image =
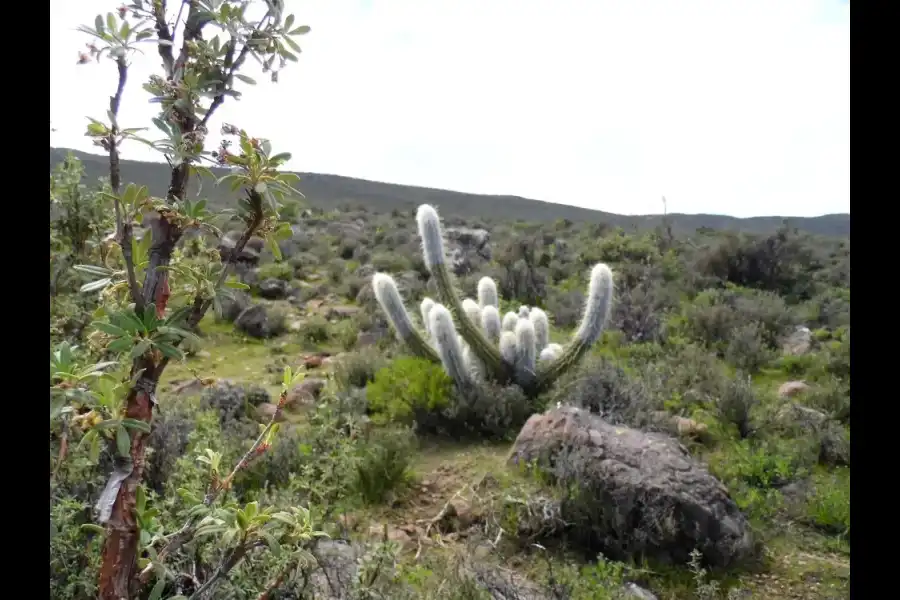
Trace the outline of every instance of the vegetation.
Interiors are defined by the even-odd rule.
[[[300,203],[295,178],[277,170],[289,158],[235,126],[222,127],[235,146],[210,142],[209,126],[217,108],[253,81],[241,70],[254,53],[270,74],[297,57],[296,38],[309,30],[268,3],[196,0],[181,15],[163,2],[135,2],[83,29],[94,40],[84,59],[115,65],[121,84],[104,119],[90,120],[88,133],[107,154],[104,172],[73,154],[51,166],[50,285],[50,596],[63,599],[114,598],[357,599],[624,598],[649,591],[659,598],[845,598],[849,592],[850,522],[850,351],[849,238],[819,236],[786,226],[742,233],[673,229],[669,220],[639,232],[596,223],[599,217],[551,221],[536,210],[517,223],[446,209],[442,224],[432,223],[440,251],[428,251],[428,228],[416,227],[411,196],[397,193],[397,206],[337,209]],[[617,557],[586,540],[584,523],[569,519],[573,491],[535,468],[508,465],[511,446],[529,417],[558,405],[581,407],[614,425],[674,437],[727,488],[763,550],[753,560],[720,568],[705,563],[699,550],[677,565],[641,556]],[[592,313],[603,316],[577,357],[538,387],[504,367],[500,315],[529,305],[528,325],[512,329],[516,344],[531,335],[535,370],[540,375],[541,350],[566,347]],[[126,73],[136,45],[155,44],[165,72],[144,85],[161,109],[153,124],[163,139],[117,123],[119,102],[132,96]],[[123,167],[119,149],[150,143],[169,160],[162,192]],[[585,275],[599,262],[615,280],[615,296],[585,287]],[[446,328],[441,338],[458,344],[457,332],[471,349],[432,347],[433,326]],[[419,306],[438,296],[450,311],[435,305],[410,315],[403,306]],[[461,321],[475,306],[482,314],[468,331]],[[481,372],[451,368],[478,358]],[[498,323],[483,326],[486,306],[493,307]],[[200,188],[188,182],[218,175]]]

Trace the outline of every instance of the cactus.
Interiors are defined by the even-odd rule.
[[[518,320],[518,314],[511,312],[507,312],[504,316],[502,322],[502,330],[512,332],[514,331]]]
[[[442,364],[458,386],[469,386],[481,377],[502,383],[515,383],[532,395],[542,392],[580,360],[601,335],[610,313],[613,291],[613,274],[605,264],[596,264],[591,271],[587,302],[581,323],[572,340],[564,346],[550,343],[548,315],[537,307],[521,306],[517,312],[508,312],[500,319],[498,294],[495,282],[486,276],[477,283],[477,302],[469,298],[460,300],[446,263],[442,230],[437,212],[430,205],[421,205],[416,216],[426,266],[434,278],[442,305],[426,297],[420,307],[427,337],[415,329],[403,305],[395,283],[388,275],[379,272],[372,278],[376,297],[400,339],[409,345],[415,354]]]

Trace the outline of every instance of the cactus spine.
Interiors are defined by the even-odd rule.
[[[413,326],[394,283],[388,275],[379,273],[372,277],[376,298],[399,336],[418,355],[442,364],[458,386],[469,386],[480,376],[502,383],[514,382],[531,394],[542,392],[580,360],[591,346],[599,340],[610,313],[613,293],[612,271],[605,264],[597,264],[592,269],[584,314],[578,329],[566,346],[550,343],[549,320],[545,311],[535,307],[521,306],[518,311],[505,313],[501,321],[496,283],[486,276],[477,283],[477,301],[470,299],[461,300],[446,264],[443,236],[439,218],[433,206],[421,205],[416,216],[426,266],[435,280],[442,305],[428,298],[422,301],[420,309],[431,344]]]

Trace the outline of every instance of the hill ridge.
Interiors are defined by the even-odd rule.
[[[491,221],[508,218],[511,214],[524,221],[546,222],[561,219],[585,222],[603,223],[629,230],[648,230],[660,225],[663,215],[620,215],[597,210],[510,195],[478,194],[369,180],[341,175],[297,172],[302,181],[299,187],[306,197],[306,204],[321,208],[334,208],[343,204],[360,205],[374,211],[411,210],[421,203],[435,204],[445,216]],[[801,230],[813,234],[850,237],[850,214],[835,213],[812,217],[793,217],[771,216],[741,218],[725,215],[669,213],[674,229],[679,233],[692,233],[699,228],[741,231],[751,233],[771,233],[786,221]],[[168,177],[168,167],[163,163],[122,159],[122,180],[147,185],[153,195],[164,196]],[[109,172],[105,156],[71,149],[50,147],[50,169],[54,168],[70,151],[83,162],[87,179],[92,180]],[[222,206],[233,197],[225,189],[205,187],[211,205]]]

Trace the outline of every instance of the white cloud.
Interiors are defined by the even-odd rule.
[[[513,194],[625,214],[659,213],[664,194],[672,211],[754,215],[812,215],[849,211],[849,5],[839,0],[757,0],[750,2],[643,0],[375,0],[287,1],[288,10],[312,27],[299,62],[288,67],[278,84],[263,83],[247,90],[241,102],[223,105],[218,122],[233,122],[293,153],[292,169],[481,193]],[[111,64],[75,66],[76,54],[87,39],[73,29],[117,5],[113,1],[51,2],[50,64],[52,145],[91,149],[82,134],[86,115],[101,117],[115,82]],[[153,111],[139,85],[159,62],[153,51],[135,59],[123,112],[123,122],[144,125]],[[128,158],[155,159],[136,145],[125,149]]]

